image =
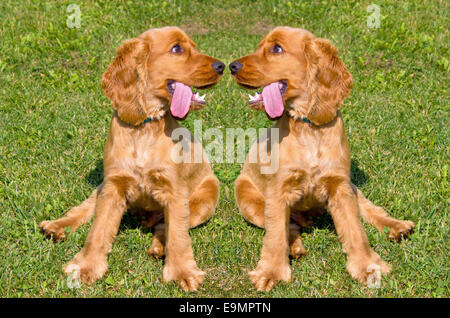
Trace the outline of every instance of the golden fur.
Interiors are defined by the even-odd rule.
[[[143,223],[148,226],[155,226],[155,234],[149,254],[160,257],[165,253],[164,282],[176,280],[185,291],[196,290],[202,283],[205,273],[198,268],[194,259],[188,229],[204,222],[213,214],[219,198],[219,184],[211,169],[204,153],[202,163],[174,163],[170,155],[175,143],[170,136],[174,129],[181,127],[167,109],[172,98],[165,86],[169,79],[195,87],[208,87],[217,83],[221,75],[210,66],[216,59],[199,53],[191,39],[181,30],[175,27],[148,30],[136,38],[125,41],[117,50],[117,55],[102,77],[102,85],[105,95],[110,99],[115,110],[112,120],[104,154],[104,181],[85,202],[74,208],[63,218],[52,221],[44,221],[40,225],[45,234],[57,240],[64,239],[64,229],[69,226],[72,232],[96,215],[84,247],[65,268],[66,273],[70,274],[74,264],[79,266],[82,281],[89,284],[99,279],[107,270],[107,256],[110,252],[123,214],[127,209],[144,217]],[[184,49],[182,54],[171,54],[171,49],[176,43]],[[143,123],[148,116],[154,120]],[[191,149],[195,148],[191,137]]]
[[[352,76],[337,55],[337,50],[329,41],[318,38],[306,30],[283,27],[278,27],[268,34],[266,38],[260,43],[256,52],[237,60],[243,66],[234,76],[235,81],[248,88],[258,88],[284,79],[289,85],[283,97],[285,112],[273,127],[279,128],[279,168],[275,174],[261,174],[261,164],[247,161],[235,184],[235,196],[241,213],[249,222],[266,229],[260,260],[255,270],[250,273],[250,278],[257,289],[268,291],[280,280],[289,281],[291,277],[288,255],[296,257],[306,253],[299,235],[299,227],[311,224],[309,218],[327,209],[332,217],[344,251],[348,258],[346,267],[351,276],[362,283],[367,283],[371,263],[377,265],[384,274],[391,269],[370,247],[359,217],[374,225],[381,231],[386,227],[390,228],[389,237],[397,240],[408,235],[414,226],[413,222],[393,219],[381,208],[374,205],[350,182],[350,153],[342,118],[339,110],[344,100],[350,93],[353,83]],[[282,46],[284,53],[272,54],[274,45]],[[255,104],[255,108],[262,109],[262,104]],[[311,123],[302,121],[303,117],[309,119]],[[258,143],[269,143],[267,138]]]

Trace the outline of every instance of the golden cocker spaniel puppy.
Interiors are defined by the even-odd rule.
[[[382,231],[386,227],[390,228],[389,238],[398,240],[412,232],[414,222],[397,220],[389,216],[383,209],[372,204],[350,181],[350,153],[340,109],[344,100],[350,93],[353,83],[352,76],[337,55],[337,49],[328,41],[317,37],[305,30],[278,26],[259,43],[257,51],[230,64],[230,69],[235,81],[246,88],[255,89],[263,86],[262,92],[250,97],[250,106],[265,111],[270,118],[278,121],[273,127],[279,129],[279,139],[275,141],[278,146],[278,169],[273,174],[263,174],[261,168],[264,164],[259,161],[251,162],[247,159],[242,171],[235,184],[235,195],[241,214],[250,222],[266,230],[260,260],[255,270],[250,273],[250,277],[257,290],[270,291],[278,280],[291,281],[291,272],[288,255],[297,257],[305,253],[299,233],[299,226],[309,225],[312,217],[326,208],[331,214],[344,251],[348,256],[346,268],[350,275],[362,283],[366,283],[370,274],[375,270],[380,274],[389,272],[390,268],[370,247],[359,216]],[[258,141],[249,152],[261,147],[271,147],[270,137]]]
[[[95,217],[84,247],[64,269],[67,274],[78,267],[81,280],[89,285],[99,279],[107,270],[107,256],[110,252],[123,215],[127,209],[145,217],[144,225],[155,226],[154,240],[148,253],[160,257],[165,253],[165,265],[163,271],[163,282],[174,280],[186,291],[197,290],[206,274],[198,268],[194,259],[188,230],[206,221],[213,214],[219,198],[219,184],[200,145],[203,160],[194,163],[174,161],[171,153],[177,141],[171,137],[175,129],[181,128],[175,118],[184,118],[190,109],[202,108],[205,103],[203,97],[192,93],[191,87],[207,88],[216,84],[223,73],[224,63],[198,52],[194,43],[183,31],[176,27],[147,30],[137,38],[126,40],[117,50],[117,55],[102,77],[102,85],[105,95],[111,100],[114,112],[104,154],[104,181],[85,202],[71,210],[65,217],[52,221],[43,221],[40,225],[45,234],[59,240],[64,238],[64,229],[69,226],[72,232],[78,227]],[[191,137],[189,150],[199,146]]]

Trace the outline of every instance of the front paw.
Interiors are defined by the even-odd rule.
[[[257,267],[254,271],[249,272],[250,279],[255,287],[259,291],[269,291],[275,286],[277,282],[282,280],[287,282],[291,281],[292,276],[290,267],[288,263],[282,265],[278,264],[274,265],[269,265],[269,263],[262,263],[261,260]]]
[[[199,288],[203,281],[206,273],[201,270],[196,266],[195,262],[189,266],[190,265],[173,265],[165,264],[163,271],[163,281],[168,282],[173,280],[176,281],[185,292],[191,291],[195,291]]]
[[[163,258],[164,256],[164,247],[162,243],[154,239],[151,246],[147,251],[146,253],[151,256],[155,258]]]
[[[370,256],[355,256],[349,257],[347,263],[346,268],[350,275],[361,283],[369,287],[374,286],[380,283],[382,274],[388,274],[390,271],[390,266],[379,257],[379,255],[374,252],[371,252]]]
[[[301,258],[303,256],[307,254],[307,251],[303,245],[300,236],[299,238],[295,240],[291,245],[290,243],[290,256],[295,259],[297,258]]]
[[[55,221],[41,221],[39,225],[41,232],[45,234],[46,238],[48,239],[52,238],[55,242],[60,241],[65,239],[65,231],[64,227],[59,226],[57,222]]]
[[[102,277],[107,270],[108,266],[106,258],[100,257],[96,257],[82,256],[81,252],[75,256],[73,260],[68,263],[64,268],[64,272],[72,277],[78,277],[84,284],[90,285]]]
[[[402,238],[406,239],[413,231],[415,226],[414,222],[410,221],[398,221],[400,222],[390,229],[389,238],[390,239],[399,242],[403,239]]]

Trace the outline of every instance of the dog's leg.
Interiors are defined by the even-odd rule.
[[[46,236],[48,238],[52,237],[54,241],[59,241],[65,239],[65,228],[70,227],[70,233],[74,232],[78,227],[90,221],[94,214],[97,196],[101,189],[102,183],[94,190],[88,199],[87,199],[79,205],[71,209],[66,216],[63,217],[56,220],[52,220],[42,221],[39,225],[42,231]]]
[[[151,247],[147,250],[147,254],[152,256],[156,258],[161,258],[164,256],[165,238],[165,225],[164,221],[161,222],[155,225],[154,230]]]
[[[259,191],[253,183],[248,177],[244,175],[240,175],[237,179],[235,183],[235,196],[238,207],[240,212],[246,220],[259,227],[264,228],[264,220],[265,198],[263,194]]]
[[[363,284],[367,284],[367,279],[371,271],[375,271],[379,270],[380,274],[389,272],[390,268],[370,247],[365,233],[359,218],[358,204],[356,194],[354,193],[350,182],[340,177],[329,176],[322,179],[324,185],[328,192],[329,197],[327,207],[333,219],[339,239],[342,245],[344,253],[346,253],[348,258],[346,267],[351,276]]]
[[[204,178],[200,184],[192,194],[189,199],[190,223],[191,228],[195,227],[203,223],[213,215],[219,198],[219,182],[215,176],[209,176]],[[155,225],[153,234],[152,245],[146,253],[156,258],[161,258],[164,256],[165,236],[165,224],[164,221]]]
[[[190,227],[192,228],[197,226],[203,223],[210,218],[213,214],[217,205],[219,197],[219,183],[216,177],[214,175],[205,177],[199,185],[195,190],[190,196],[189,200],[190,220]]]
[[[242,215],[249,222],[259,227],[264,228],[264,216],[265,198],[248,177],[242,175],[238,177],[235,183],[235,195],[237,204]],[[289,235],[290,255],[294,258],[298,258],[307,253],[306,249],[303,246],[299,230],[300,228],[296,223],[291,222],[289,226]]]
[[[107,270],[107,256],[110,252],[123,215],[126,209],[126,203],[124,187],[124,183],[116,180],[116,182],[105,182],[103,187],[97,198],[97,202],[95,210],[95,218],[84,247],[74,258],[74,259],[65,266],[64,270],[66,274],[70,274],[75,270],[79,270],[81,281],[89,285],[102,277]]]
[[[258,291],[270,291],[279,280],[287,281],[291,281],[291,270],[289,264],[289,240],[288,236],[289,230],[289,208],[286,203],[281,202],[280,198],[275,195],[270,195],[266,198],[265,217],[265,225],[266,233],[263,242],[263,246],[261,254],[261,258],[255,270],[249,273],[252,282]]]
[[[356,186],[352,185],[355,192],[356,192],[358,201],[360,212],[364,220],[370,224],[374,225],[378,230],[382,232],[384,231],[384,227],[388,227],[390,230],[388,238],[399,242],[403,238],[407,238],[413,230],[415,225],[414,222],[406,220],[398,220],[389,216],[382,208],[375,205],[370,201],[364,197],[362,193]]]
[[[289,225],[289,236],[290,256],[293,258],[299,258],[307,254],[307,250],[305,248],[302,243],[302,240],[300,234],[300,226],[292,222]]]
[[[167,204],[164,211],[164,217],[166,225],[165,229],[166,245],[165,247],[166,261],[163,271],[163,281],[166,282],[173,280],[177,281],[184,291],[192,291],[197,290],[203,281],[205,273],[198,268],[193,256],[193,252],[189,235],[190,222],[189,205],[189,200],[183,198],[183,195],[177,194]]]

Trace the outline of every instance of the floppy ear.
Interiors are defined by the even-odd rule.
[[[145,86],[147,82],[145,66],[149,50],[149,46],[140,39],[131,39],[125,41],[117,50],[117,55],[106,71],[102,76],[102,87],[105,95],[111,100],[112,106],[116,109],[121,120],[132,125],[138,125],[146,119],[145,104]]]
[[[305,53],[307,62],[308,84],[308,113],[307,118],[313,123],[317,125],[321,125],[332,121],[335,117],[337,112],[341,107],[344,100],[350,93],[353,85],[353,80],[352,76],[337,55],[337,49],[327,40],[317,38],[309,41],[305,45]]]

